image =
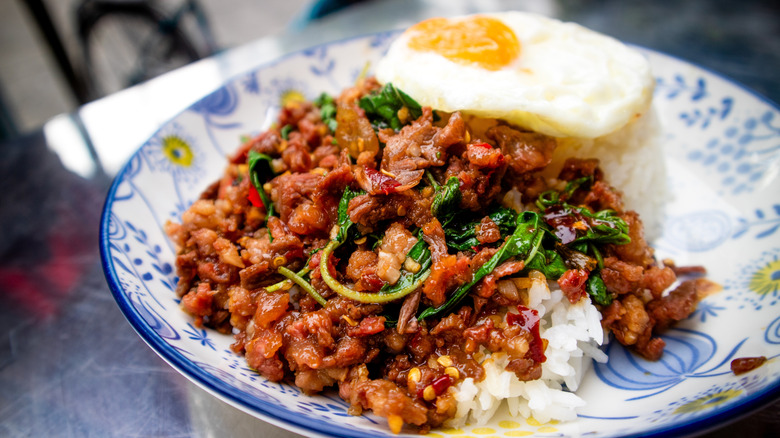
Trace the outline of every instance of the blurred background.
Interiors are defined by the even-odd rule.
[[[0,138],[11,138],[38,129],[53,116],[74,111],[83,104],[199,59],[267,36],[293,33],[336,10],[363,6],[367,3],[395,3],[409,7],[445,7],[451,13],[464,12],[444,1],[395,2],[384,0],[0,0]],[[737,80],[775,101],[780,100],[780,92],[775,77],[780,68],[780,2],[773,0],[727,0],[695,1],[659,0],[655,2],[591,0],[478,0],[468,3],[467,9],[524,9],[579,22],[596,30],[602,30],[626,42],[649,46],[704,66]],[[677,11],[672,17],[668,13],[672,4]],[[713,48],[724,57],[712,56]],[[751,42],[750,50],[745,50],[746,40]]]
[[[266,36],[280,33],[314,7],[312,0],[167,0],[145,1],[123,0],[101,1],[77,0],[0,0],[0,97],[5,115],[13,125],[4,128],[22,133],[38,128],[55,115],[73,110],[79,105],[204,56]],[[74,73],[73,79],[68,77],[55,51],[60,49]],[[54,38],[61,44],[61,48],[55,47],[47,37]]]

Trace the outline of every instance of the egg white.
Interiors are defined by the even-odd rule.
[[[458,111],[483,117],[498,118],[531,130],[558,137],[595,138],[614,132],[645,112],[651,104],[654,82],[649,64],[644,56],[614,39],[573,23],[567,23],[534,14],[521,12],[504,12],[485,15],[498,19],[514,31],[521,45],[518,60],[496,72],[483,69],[476,64],[466,65],[454,62],[436,53],[415,51],[409,47],[410,31],[404,32],[391,46],[377,66],[376,77],[382,83],[392,83],[423,105],[447,112]]]

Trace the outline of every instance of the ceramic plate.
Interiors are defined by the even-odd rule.
[[[588,403],[575,422],[540,424],[532,419],[513,418],[500,413],[487,425],[465,427],[459,430],[434,430],[430,436],[507,436],[644,435],[697,432],[738,416],[780,396],[780,225],[780,113],[777,107],[726,79],[675,58],[639,48],[650,59],[657,79],[655,99],[664,127],[665,152],[674,198],[667,207],[663,235],[655,244],[659,258],[672,257],[680,264],[705,265],[711,279],[721,284],[724,290],[703,300],[694,314],[663,336],[668,348],[660,362],[645,362],[614,343],[607,347],[609,363],[594,365],[578,392]],[[244,358],[229,351],[233,338],[200,328],[180,309],[175,289],[174,249],[162,231],[165,221],[176,220],[210,183],[222,175],[226,156],[238,147],[241,137],[261,132],[273,121],[282,100],[294,93],[314,98],[324,91],[335,93],[352,83],[367,63],[375,64],[395,34],[381,33],[314,47],[237,77],[168,122],[135,153],[116,178],[108,196],[102,218],[100,243],[105,273],[117,303],[135,329],[154,350],[180,372],[215,395],[256,416],[308,436],[378,437],[391,435],[384,419],[371,415],[349,416],[346,404],[334,393],[309,397],[290,385],[269,382],[247,367]],[[731,359],[763,355],[771,360],[754,371],[736,377],[730,370]]]

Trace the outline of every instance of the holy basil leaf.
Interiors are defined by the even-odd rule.
[[[459,251],[469,251],[481,244],[476,237],[476,230],[481,218],[477,219],[469,217],[462,220],[453,222],[445,227],[445,236],[449,247]],[[511,234],[516,227],[517,217],[517,213],[511,209],[499,206],[491,211],[487,216],[498,226],[502,239]]]
[[[434,196],[434,199],[431,205],[431,213],[440,220],[444,227],[452,220],[457,213],[462,196],[460,189],[460,179],[455,176],[451,176],[444,185],[438,187]]]
[[[541,228],[542,220],[537,213],[526,211],[517,220],[517,225],[513,233],[496,253],[474,273],[471,281],[459,287],[444,304],[436,308],[430,307],[423,311],[417,319],[421,320],[448,312],[458,305],[465,297],[473,286],[494,270],[497,266],[511,258],[520,256],[524,257],[529,256],[533,258],[541,242],[541,236],[544,232]]]
[[[271,162],[273,158],[265,154],[250,149],[248,155],[247,162],[249,170],[250,180],[252,184],[257,191],[269,217],[274,215],[274,205],[269,196],[263,188],[263,184],[275,175],[271,167]]]
[[[531,260],[526,264],[525,269],[530,270],[536,270],[541,272],[547,279],[556,280],[562,276],[568,269],[568,268],[564,260],[557,251],[541,248]]]
[[[595,271],[590,273],[586,286],[586,290],[593,302],[603,306],[607,306],[611,304],[613,300],[612,296],[608,291],[599,271]]]
[[[289,133],[294,129],[293,125],[289,124],[285,125],[281,128],[280,133],[281,137],[285,140],[289,140]]]
[[[323,93],[312,103],[320,109],[321,120],[327,125],[331,133],[335,133],[337,127],[336,114],[337,110],[334,98],[326,93]]]
[[[389,127],[398,132],[403,126],[403,125],[419,118],[422,114],[422,108],[417,102],[402,91],[394,87],[391,83],[387,83],[378,93],[365,96],[361,98],[358,104],[365,112],[374,129],[383,129]],[[404,106],[407,110],[408,114],[404,121],[399,119],[398,113]]]
[[[346,186],[339,203],[338,210],[338,222],[339,230],[336,239],[338,242],[343,243],[356,237],[354,233],[350,233],[353,229],[352,225],[354,225],[349,216],[348,211],[349,202],[356,197],[365,194],[365,192],[361,190],[353,190]]]

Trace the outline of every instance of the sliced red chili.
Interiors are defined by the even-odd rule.
[[[252,185],[250,185],[249,190],[249,192],[247,198],[253,206],[258,207],[265,207],[259,194],[256,188]]]
[[[446,391],[448,387],[452,385],[452,378],[448,375],[444,375],[434,380],[431,384],[437,396],[442,394]]]
[[[389,176],[374,169],[366,167],[364,170],[367,177],[371,183],[372,187],[374,187],[378,190],[386,195],[396,192],[397,187],[401,186],[400,182]]]

